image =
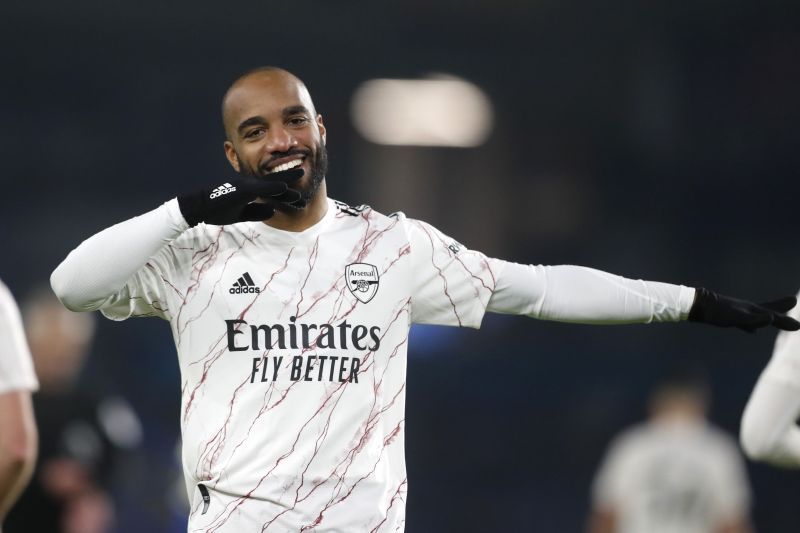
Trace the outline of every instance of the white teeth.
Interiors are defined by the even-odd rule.
[[[302,159],[297,159],[280,165],[270,170],[269,173],[279,172],[291,169],[301,165],[302,163]]]

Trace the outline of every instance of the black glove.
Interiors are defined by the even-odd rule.
[[[759,304],[720,295],[703,288],[697,288],[694,302],[688,317],[689,321],[701,322],[724,327],[733,326],[752,333],[756,329],[772,325],[780,330],[793,331],[800,329],[800,322],[784,314],[796,305],[797,301],[795,297],[786,297],[775,301]]]
[[[258,221],[267,219],[273,216],[275,203],[290,203],[300,199],[300,193],[288,188],[287,184],[300,178],[303,174],[303,169],[292,169],[270,175],[270,179],[261,179],[253,177],[246,177],[230,181],[210,190],[203,190],[177,197],[181,212],[189,225],[194,226],[200,222],[215,225],[224,225],[247,221]],[[257,197],[267,201],[267,203],[252,203]]]

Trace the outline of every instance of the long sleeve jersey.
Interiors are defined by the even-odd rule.
[[[695,295],[692,288],[623,278],[584,267],[516,265],[468,249],[424,222],[328,200],[327,213],[318,223],[301,232],[281,231],[261,222],[188,228],[174,199],[155,210],[109,228],[80,244],[54,272],[50,281],[57,295],[71,310],[99,310],[110,319],[123,320],[132,316],[155,316],[170,322],[181,368],[183,467],[191,500],[190,531],[398,531],[403,530],[407,484],[404,451],[406,363],[409,327],[413,322],[478,328],[486,311],[521,314],[544,319],[593,323],[672,321],[685,319]]]

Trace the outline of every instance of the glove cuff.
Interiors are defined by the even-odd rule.
[[[714,307],[718,300],[718,295],[702,287],[698,287],[695,291],[694,301],[688,315],[687,320],[695,322],[709,322],[709,310]]]
[[[202,192],[200,195],[196,194],[189,194],[177,196],[178,205],[181,213],[187,224],[192,227],[203,221],[202,214],[201,216],[202,208],[201,204]]]

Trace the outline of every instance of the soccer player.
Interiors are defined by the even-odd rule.
[[[65,305],[74,311],[98,310],[117,321],[133,316],[155,316],[170,321],[182,375],[182,426],[184,475],[192,504],[189,531],[394,531],[403,530],[407,484],[404,452],[406,351],[409,327],[413,322],[478,328],[485,312],[522,314],[544,319],[591,323],[619,323],[690,320],[751,330],[768,325],[795,330],[800,324],[782,314],[796,303],[791,297],[764,306],[721,296],[702,289],[623,278],[595,270],[573,266],[525,266],[492,259],[468,249],[427,224],[396,213],[387,217],[365,206],[353,207],[326,197],[326,128],[303,82],[285,70],[265,66],[236,79],[223,98],[224,154],[240,178],[168,201],[156,209],[101,231],[74,249],[50,276],[53,289]]]
[[[781,332],[777,337],[771,359],[760,376],[744,411],[740,432],[742,446],[749,458],[788,468],[800,468],[800,428],[797,421],[800,416],[800,335]],[[794,309],[791,313],[795,318],[799,318],[798,310]]]
[[[613,441],[599,470],[593,488],[593,507],[587,533],[745,533],[751,531],[749,516],[750,491],[743,459],[733,438],[706,422],[708,391],[704,382],[691,376],[672,376],[655,389],[651,398],[651,416],[648,422],[627,430]]]
[[[112,476],[141,439],[141,427],[136,415],[124,399],[95,387],[87,387],[79,385],[79,378],[89,355],[96,323],[90,315],[73,313],[63,307],[49,288],[39,287],[21,302],[25,331],[39,382],[39,389],[33,400],[40,441],[37,464],[30,484],[6,518],[5,533],[22,533],[30,531],[100,533],[112,531],[115,512],[111,491]]]
[[[37,435],[31,400],[31,392],[37,389],[38,383],[34,373],[32,359],[26,342],[19,311],[9,289],[0,280],[0,530],[4,518],[29,481],[35,464],[37,447]]]

